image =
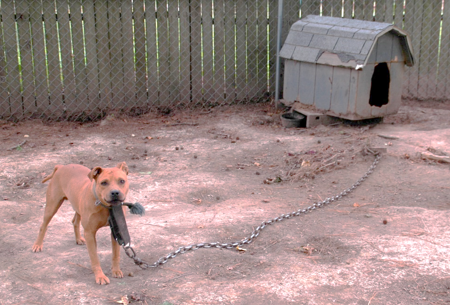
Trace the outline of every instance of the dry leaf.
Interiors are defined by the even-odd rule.
[[[128,305],[130,303],[127,296],[126,295],[122,297],[121,296],[121,300],[116,302],[117,303]]]
[[[352,206],[356,207],[360,207],[361,206],[357,203],[353,203],[355,204]]]

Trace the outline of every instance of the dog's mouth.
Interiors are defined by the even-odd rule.
[[[105,200],[109,205],[113,206],[117,206],[122,204],[123,202],[123,200],[111,200],[109,201]]]

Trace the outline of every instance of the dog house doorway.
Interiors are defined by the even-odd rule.
[[[381,107],[389,103],[389,96],[390,76],[390,72],[388,66],[386,62],[382,62],[375,66],[371,81],[371,86],[369,104],[372,106]]]

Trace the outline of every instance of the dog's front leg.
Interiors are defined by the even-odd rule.
[[[95,276],[96,283],[101,285],[105,285],[110,283],[110,281],[108,277],[104,274],[100,265],[100,264],[98,256],[97,251],[96,232],[88,231],[87,232],[86,228],[84,233],[87,247],[91,262],[91,266]]]
[[[123,274],[121,270],[120,269],[120,246],[117,242],[113,236],[112,232],[111,234],[112,250],[112,271],[113,277],[118,278],[123,278]]]

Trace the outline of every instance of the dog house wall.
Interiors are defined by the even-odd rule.
[[[284,89],[284,101],[296,101],[331,115],[353,120],[380,117],[397,112],[401,102],[402,84],[405,65],[413,65],[413,60],[406,34],[397,29],[390,24],[330,17],[308,16],[293,25],[280,54],[285,60]],[[380,107],[369,105],[370,93],[375,67],[381,63],[386,63],[389,71],[390,80],[388,98],[388,103]]]

